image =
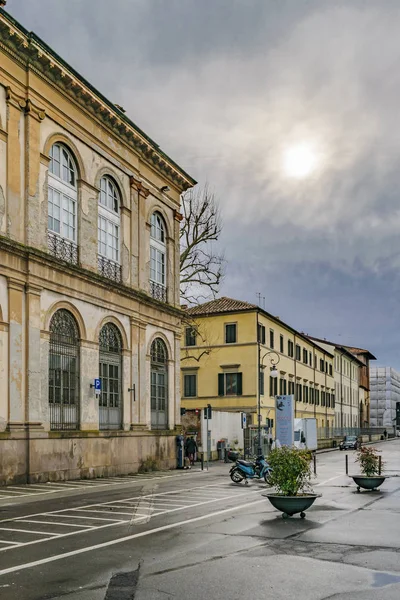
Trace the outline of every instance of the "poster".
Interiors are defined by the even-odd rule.
[[[275,400],[276,402],[276,409],[275,413],[276,419],[276,435],[277,445],[286,446],[293,446],[294,442],[294,395],[286,395],[284,396],[276,396]]]

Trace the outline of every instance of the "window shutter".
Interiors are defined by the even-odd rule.
[[[260,395],[264,395],[264,372],[260,372],[259,386],[260,388]]]
[[[237,373],[237,395],[242,395],[242,373]]]
[[[218,395],[220,396],[224,396],[225,394],[224,377],[225,379],[224,373],[219,373],[218,376]]]

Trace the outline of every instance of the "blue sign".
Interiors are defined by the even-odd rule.
[[[96,378],[95,380],[94,378],[94,387],[96,392],[101,392],[101,380],[100,378]]]
[[[276,413],[275,411],[276,419],[275,423],[276,427],[276,440],[283,446],[293,446],[294,442],[294,395],[286,395],[284,396],[276,396]]]

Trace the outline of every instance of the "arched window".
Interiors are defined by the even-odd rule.
[[[100,185],[98,220],[98,249],[99,261],[98,259],[99,272],[106,277],[119,281],[121,280],[120,254],[120,196],[117,188],[111,177],[105,176],[101,178]]]
[[[166,242],[166,230],[164,221],[160,213],[154,212],[151,217],[150,244],[150,291],[152,296],[157,299],[165,302],[167,299],[167,280],[166,265],[167,261]]]
[[[107,323],[102,328],[99,335],[99,372],[101,380],[101,392],[99,400],[99,425],[100,429],[120,429],[122,426],[122,340],[121,335],[117,327],[111,323]]]
[[[166,346],[164,342],[161,338],[156,338],[151,345],[150,360],[151,358],[151,425],[153,429],[167,429],[168,425],[168,354]]]
[[[50,417],[50,428],[54,430],[79,429],[79,330],[74,316],[68,311],[60,308],[53,316],[50,322],[49,367],[49,395]]]
[[[49,250],[58,258],[77,264],[78,260],[77,243],[77,171],[75,162],[69,150],[63,145],[59,143],[54,143],[50,152],[50,161],[48,177],[48,234]]]

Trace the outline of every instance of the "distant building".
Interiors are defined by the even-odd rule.
[[[370,381],[371,389],[370,396],[371,400],[370,405],[370,417],[371,425],[383,427],[391,427],[395,424],[396,414],[396,402],[400,402],[400,375],[397,371],[390,367],[373,367],[370,371]]]
[[[335,403],[335,428],[358,428],[367,427],[369,423],[369,360],[376,358],[367,350],[353,347],[343,346],[327,340],[323,340],[316,338],[311,338],[322,347],[334,351]]]
[[[335,406],[335,392],[333,372],[334,351],[330,348],[324,348],[282,321],[256,305],[229,298],[224,297],[186,310],[188,318],[184,328],[181,352],[182,390],[181,406],[188,411],[195,411],[211,404],[213,409],[231,412],[246,412],[248,425],[257,426],[258,394],[261,402],[261,421],[264,430],[267,418],[275,419],[275,396],[291,394],[295,396],[295,416],[299,418],[316,417],[319,428],[329,429],[334,426]],[[277,378],[271,377],[271,369],[276,362]]]

